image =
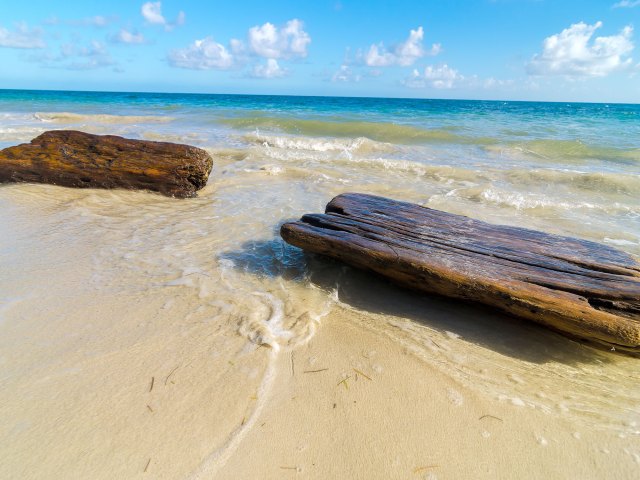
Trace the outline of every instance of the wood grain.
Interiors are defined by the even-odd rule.
[[[326,213],[305,215],[300,221],[286,223],[280,228],[284,241],[308,251],[338,259],[354,266],[376,272],[402,285],[421,291],[484,304],[514,315],[537,322],[560,332],[628,352],[640,353],[640,264],[628,254],[598,243],[521,228],[490,224],[469,218],[377,196],[351,193],[337,196],[327,205]]]
[[[213,161],[206,151],[192,146],[170,143],[127,139],[116,136],[100,136],[77,131],[58,130],[44,133],[28,143],[0,150],[0,182],[19,182],[42,183],[81,188],[118,188],[147,190],[175,197],[193,197],[199,189],[205,186],[212,168]]]

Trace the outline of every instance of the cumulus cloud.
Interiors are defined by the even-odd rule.
[[[446,64],[436,66],[427,66],[422,73],[418,69],[414,69],[411,76],[404,81],[405,85],[414,88],[422,88],[429,87],[437,89],[451,89],[457,86],[466,79],[457,70],[450,67]]]
[[[169,64],[176,67],[202,70],[240,68],[258,57],[265,59],[266,63],[257,63],[253,65],[247,75],[255,78],[278,78],[288,74],[288,70],[280,66],[277,60],[288,60],[307,57],[307,48],[312,39],[304,29],[304,23],[297,19],[292,19],[279,28],[268,22],[260,26],[255,26],[249,29],[245,41],[237,39],[230,39],[228,48],[209,37],[196,41],[184,49],[175,49],[168,53]]]
[[[142,44],[146,43],[146,39],[144,37],[142,33],[134,33],[122,28],[119,32],[111,37],[111,41],[115,43],[128,44]]]
[[[256,78],[277,78],[285,76],[288,74],[287,70],[281,68],[276,59],[270,58],[267,59],[265,64],[258,64],[254,66],[251,72],[250,76]]]
[[[38,28],[31,29],[24,23],[19,23],[13,31],[0,27],[0,47],[22,49],[37,49],[44,48],[46,45],[42,37],[43,31]]]
[[[268,59],[293,58],[298,57],[302,58],[307,56],[307,46],[311,42],[311,38],[305,30],[303,22],[297,19],[292,19],[286,23],[283,27],[279,28],[268,22],[260,26],[255,26],[249,29],[248,36],[248,43],[250,51],[256,55]]]
[[[638,6],[640,6],[640,0],[623,0],[613,5],[613,8],[632,8]]]
[[[411,66],[419,59],[427,55],[437,55],[441,50],[441,44],[433,44],[429,50],[426,50],[423,45],[424,33],[423,27],[421,26],[414,30],[410,30],[409,36],[406,41],[400,43],[390,50],[387,50],[383,43],[376,44],[372,44],[366,52],[362,56],[364,62],[367,66],[376,67],[384,67],[396,65],[403,66]]]
[[[348,65],[344,64],[340,66],[339,70],[335,72],[331,78],[331,82],[342,82],[346,83],[351,82],[359,82],[361,79],[361,75],[353,71],[353,69]]]
[[[531,75],[563,75],[569,77],[600,77],[605,76],[615,71],[627,68],[632,65],[632,60],[629,56],[635,47],[632,41],[633,28],[629,26],[625,27],[618,35],[592,38],[596,30],[602,26],[602,21],[591,25],[581,22],[573,25],[558,34],[552,35],[544,40],[542,53],[534,55],[527,67],[527,72]]]
[[[153,2],[150,1],[143,4],[141,8],[141,13],[147,23],[154,25],[160,25],[164,26],[166,30],[170,30],[177,26],[183,25],[186,17],[184,12],[180,11],[173,23],[167,20],[162,13],[162,8],[161,1]]]
[[[202,70],[217,69],[228,69],[233,67],[235,62],[234,55],[223,45],[214,41],[210,36],[194,42],[186,48],[173,50],[168,55],[169,62],[172,66],[181,68]]]

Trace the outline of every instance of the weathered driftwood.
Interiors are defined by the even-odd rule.
[[[326,214],[304,215],[300,221],[283,224],[281,234],[285,241],[306,250],[338,259],[352,265],[379,273],[402,285],[423,291],[485,304],[544,325],[569,335],[582,338],[620,350],[640,353],[640,264],[624,252],[593,242],[520,228],[490,224],[465,217],[385,198],[360,194],[344,194],[333,199],[326,208]]]
[[[101,136],[75,131],[47,131],[28,143],[0,150],[0,182],[19,182],[46,183],[70,187],[143,189],[177,197],[191,197],[196,195],[196,191],[205,186],[212,167],[212,159],[206,151],[188,145],[127,139],[116,136]]]

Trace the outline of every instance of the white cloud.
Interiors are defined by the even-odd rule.
[[[102,27],[106,26],[110,23],[110,19],[104,16],[99,15],[86,19],[86,20],[88,24],[93,25],[98,27]]]
[[[339,70],[335,72],[331,78],[331,82],[359,82],[361,79],[361,75],[354,72],[352,68],[348,65],[344,64],[340,66]]]
[[[242,55],[246,53],[246,51],[245,46],[243,42],[237,39],[231,39],[229,43],[231,52],[235,55]]]
[[[387,50],[382,42],[371,45],[367,51],[363,56],[364,63],[368,66],[375,67],[384,67],[396,65],[403,66],[408,66],[412,65],[419,59],[427,55],[437,55],[441,50],[441,44],[433,44],[430,50],[425,50],[423,45],[424,31],[421,25],[417,30],[410,30],[409,36],[406,41],[398,44],[391,50]]]
[[[116,43],[129,44],[144,44],[146,41],[142,33],[134,33],[122,28],[118,33],[111,37],[111,40]]]
[[[164,17],[161,12],[161,2],[159,1],[157,2],[147,2],[142,5],[141,10],[142,15],[148,23],[152,24],[156,24],[163,25],[167,23]]]
[[[104,28],[118,20],[118,16],[112,16],[96,15],[96,16],[80,19],[62,20],[55,16],[51,16],[42,22],[44,23],[42,24],[55,26],[63,24],[73,26],[91,26],[99,28]]]
[[[532,75],[562,75],[570,77],[601,77],[628,67],[632,65],[632,59],[628,58],[635,47],[631,39],[633,31],[631,26],[624,27],[618,35],[603,37],[597,37],[591,42],[594,32],[602,26],[602,21],[591,25],[581,22],[573,25],[559,33],[546,38],[543,43],[543,53],[534,55],[527,67],[527,72]]]
[[[183,49],[178,49],[171,51],[168,55],[169,62],[172,66],[181,68],[202,70],[217,69],[228,69],[233,67],[235,62],[233,54],[225,47],[222,44],[215,42],[210,36],[200,40],[197,40],[187,47]]]
[[[117,20],[115,16],[108,17],[101,15],[96,15],[96,16],[85,18],[81,20],[72,20],[68,22],[71,25],[88,26],[92,26],[102,28],[107,26]]]
[[[418,69],[414,69],[411,76],[404,81],[405,85],[414,88],[422,88],[429,87],[439,89],[451,89],[457,86],[466,79],[456,70],[450,67],[446,63],[439,66],[427,66],[421,74]]]
[[[111,57],[104,44],[98,41],[93,40],[88,46],[78,46],[71,44],[61,47],[62,57],[71,59],[70,62],[64,65],[65,68],[75,70],[86,70],[99,68],[113,65],[115,63]]]
[[[176,19],[172,22],[169,22],[163,15],[161,1],[153,2],[150,1],[143,4],[141,8],[141,14],[148,23],[154,25],[160,25],[164,26],[166,30],[170,30],[177,26],[183,25],[186,17],[183,11],[179,12]]]
[[[500,88],[507,87],[511,87],[515,84],[514,80],[509,79],[507,80],[497,79],[493,77],[485,78],[482,83],[482,87],[486,89]]]
[[[42,38],[42,30],[37,28],[31,29],[24,23],[19,23],[13,32],[0,26],[0,47],[22,49],[35,49],[44,48],[46,45]]]
[[[248,36],[249,49],[255,54],[264,58],[271,59],[302,57],[307,57],[307,47],[311,40],[310,36],[304,29],[304,23],[297,19],[292,19],[286,23],[283,27],[279,28],[268,22],[260,26],[255,26],[249,29]]]
[[[281,68],[276,60],[272,58],[267,59],[265,64],[259,64],[255,65],[251,72],[250,76],[257,78],[277,78],[285,76],[288,74],[287,70]]]
[[[632,8],[638,6],[640,6],[640,0],[623,0],[613,5],[613,8]]]
[[[306,57],[308,44],[312,41],[310,37],[304,30],[304,23],[297,19],[292,19],[283,26],[279,28],[268,22],[260,26],[254,26],[248,30],[246,43],[237,39],[230,39],[228,48],[209,37],[197,41],[183,49],[177,49],[168,53],[168,62],[174,67],[205,70],[238,68],[243,66],[258,56],[268,60],[262,64],[255,63],[246,75],[257,78],[277,78],[289,74],[288,70],[280,66],[277,60],[287,60]]]
[[[94,40],[85,46],[75,43],[68,43],[60,45],[58,54],[47,52],[37,55],[31,56],[29,60],[41,63],[44,67],[55,68],[61,68],[71,70],[89,70],[114,66],[114,70],[118,69],[116,63],[112,58],[105,45],[98,41]]]

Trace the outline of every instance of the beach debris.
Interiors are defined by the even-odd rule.
[[[413,473],[416,474],[421,473],[427,470],[435,468],[439,468],[439,465],[425,465],[427,466],[422,466],[416,467],[413,469]]]
[[[291,372],[291,376],[295,376],[295,372],[294,353],[296,352],[291,351],[290,354],[290,362]]]
[[[640,354],[640,262],[624,252],[595,242],[550,234],[523,228],[491,224],[466,217],[373,195],[346,193],[335,198],[327,205],[325,213],[304,215],[299,221],[284,223],[280,234],[286,242],[308,251],[338,259],[356,267],[375,272],[411,289],[484,304],[510,314],[533,321],[565,334],[629,353]]]
[[[284,466],[280,466],[280,469],[285,470],[292,470],[297,472],[298,473],[302,472],[300,471],[302,470],[298,467]]]
[[[361,371],[355,368],[353,368],[353,369],[355,373],[360,375],[370,381],[372,381],[372,378],[365,374]]]
[[[76,188],[117,188],[154,191],[168,196],[184,198],[196,196],[196,192],[205,186],[212,168],[213,160],[206,151],[189,145],[129,139],[110,135],[97,135],[71,130],[56,130],[43,133],[29,143],[6,148],[0,151],[0,183],[11,182],[44,183]]]
[[[149,458],[147,462],[143,471],[143,473],[146,473],[150,464],[151,460],[151,458]]]
[[[343,385],[347,391],[349,388],[348,379],[352,377],[350,376],[346,376],[336,385],[338,386]]]
[[[305,370],[302,372],[306,374],[311,373],[316,373],[320,372],[327,371],[330,369],[328,368],[320,368],[322,369],[310,370]]]
[[[180,366],[175,366],[166,377],[164,383],[165,387],[170,378],[175,372],[179,367]]]
[[[154,413],[154,411],[150,405],[148,403],[146,406],[149,411],[149,412]]]
[[[149,390],[150,393],[153,389],[155,381],[155,377],[152,376],[151,379]]]
[[[482,420],[486,418],[490,418],[493,419],[498,420],[501,422],[505,421],[504,420],[500,418],[489,414],[486,414],[479,417],[479,420]]]

